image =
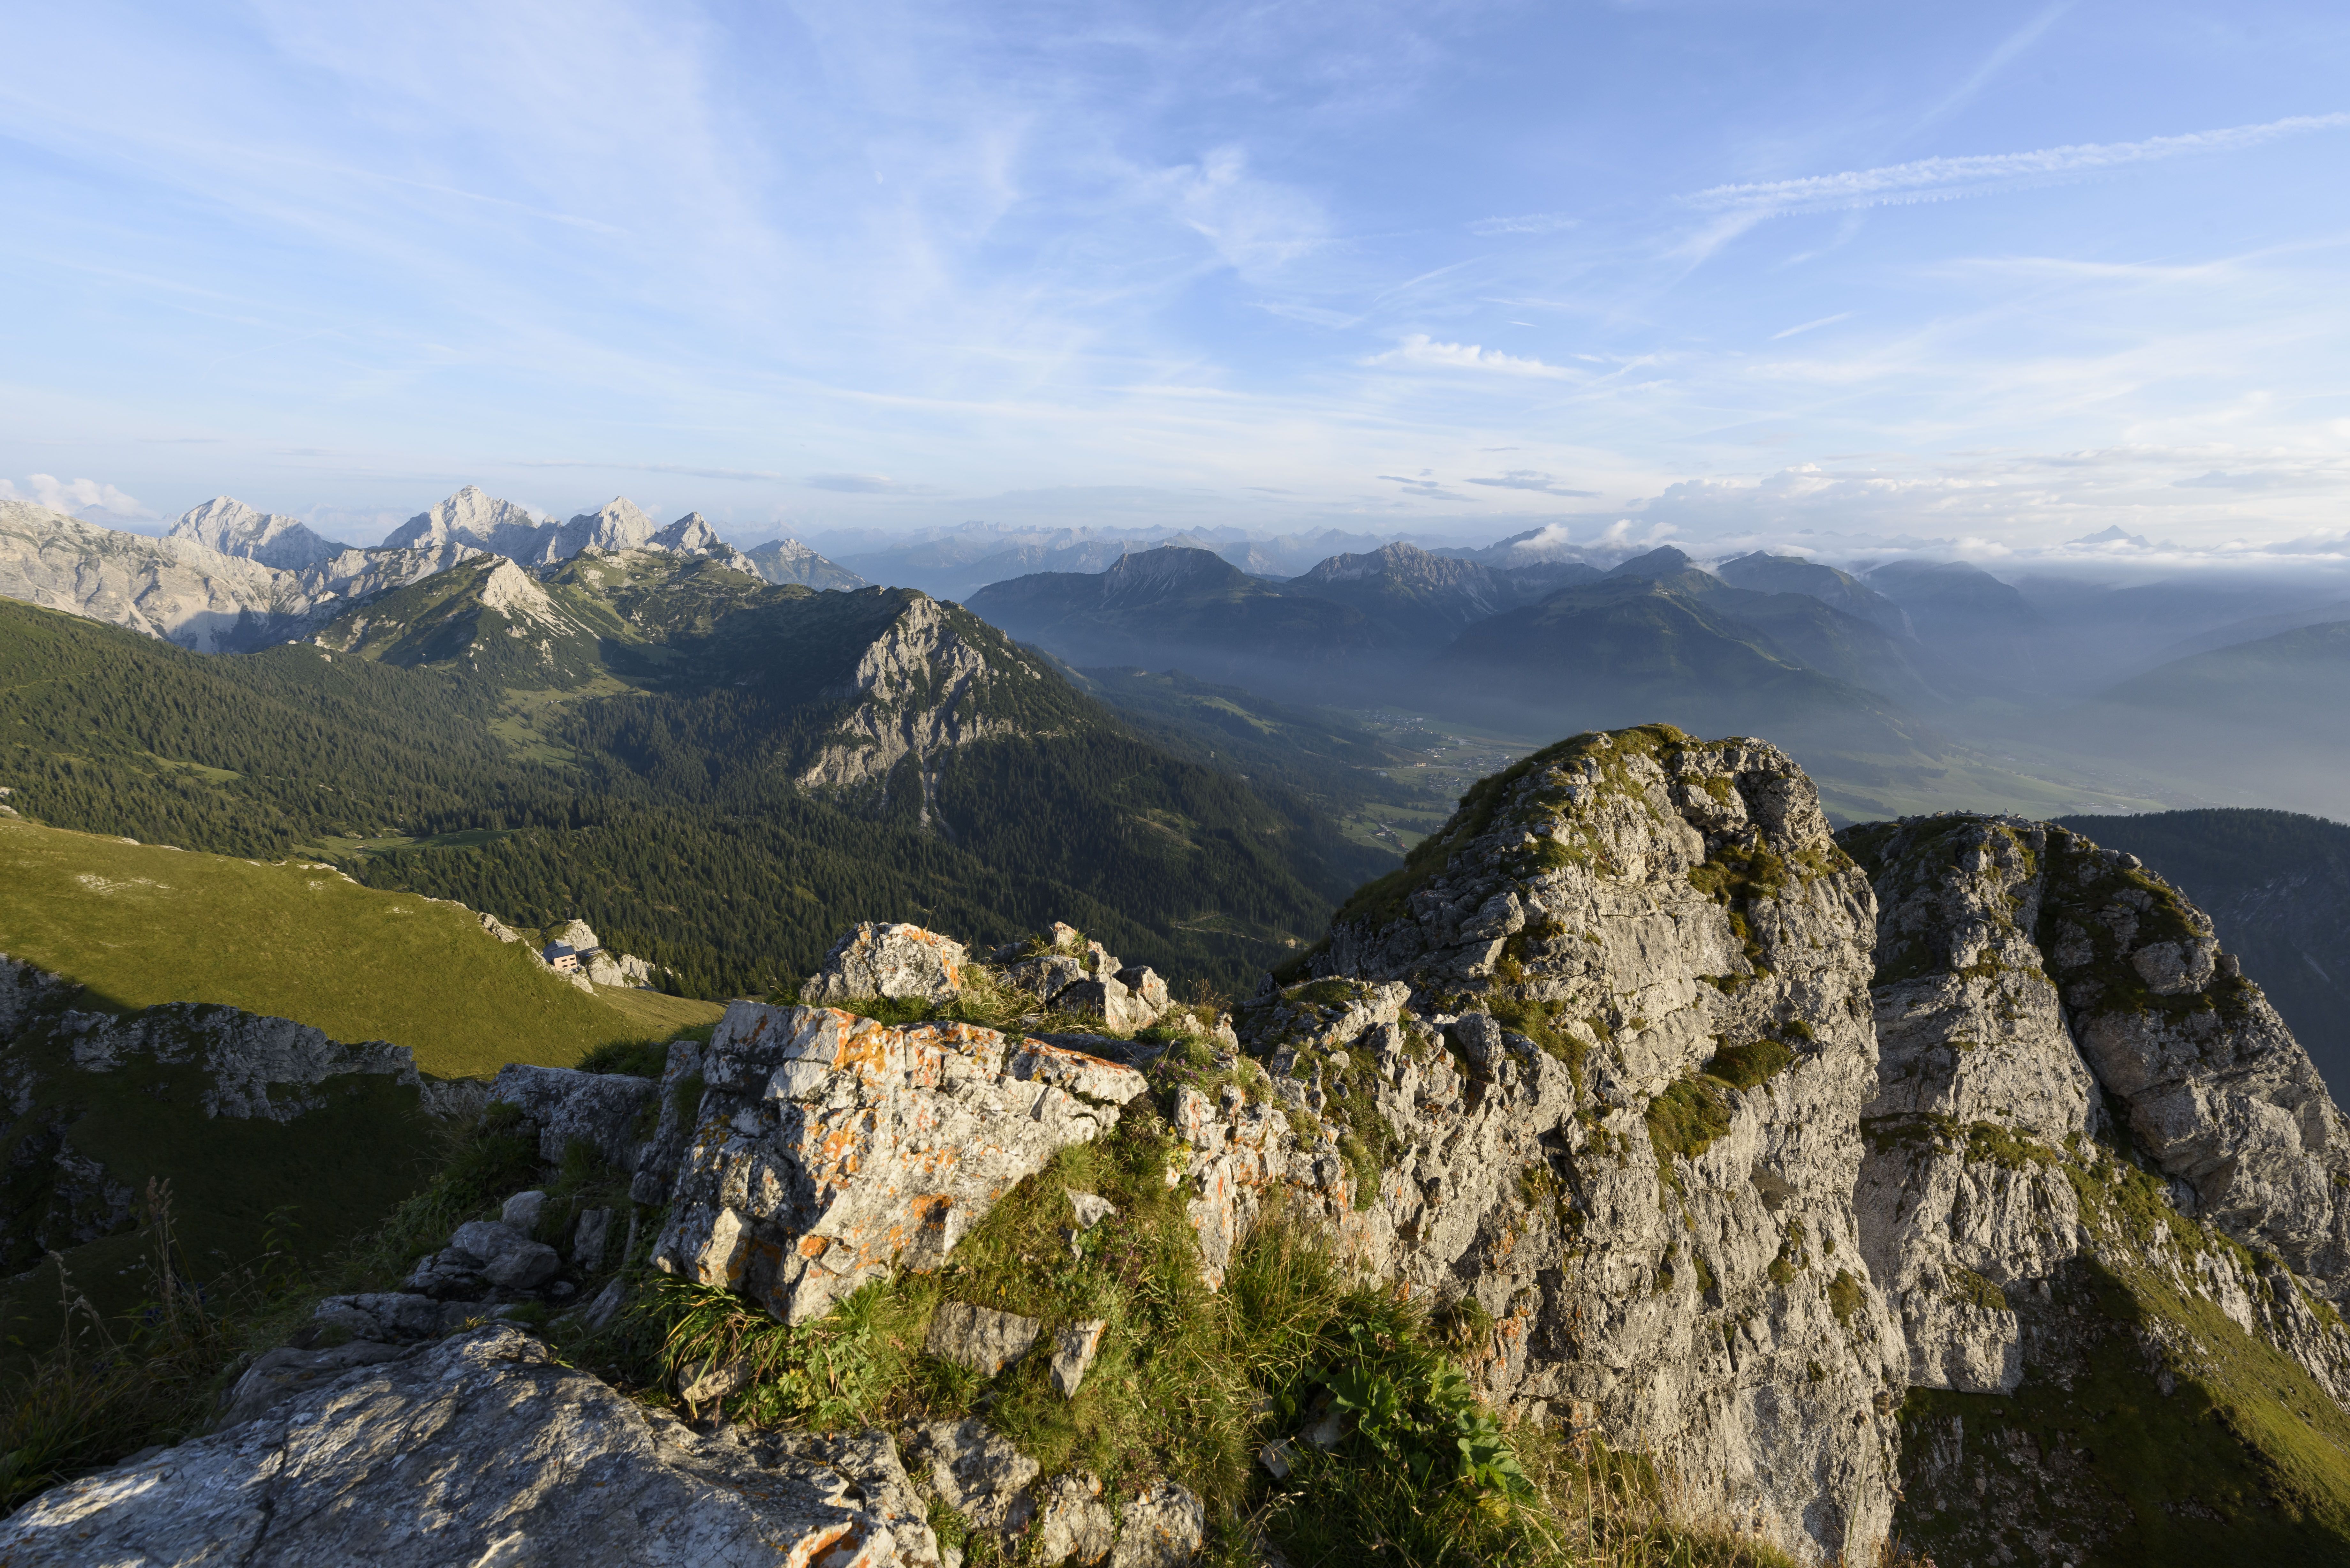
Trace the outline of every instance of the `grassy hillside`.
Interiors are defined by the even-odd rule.
[[[536,966],[522,945],[496,942],[464,909],[357,885],[309,862],[269,864],[142,845],[0,818],[0,950],[88,988],[79,1005],[127,1012],[170,1001],[216,1002],[305,1023],[341,1041],[387,1040],[410,1048],[423,1071],[444,1077],[489,1075],[508,1061],[567,1065],[600,1044],[661,1036],[719,1015],[714,1004],[634,992],[584,993]]]

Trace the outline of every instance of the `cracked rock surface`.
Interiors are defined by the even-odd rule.
[[[898,1029],[832,1009],[733,1002],[702,1055],[703,1092],[671,1197],[671,1218],[653,1248],[654,1264],[674,1274],[739,1290],[789,1324],[819,1315],[842,1296],[894,1267],[937,1268],[972,1222],[1062,1147],[1096,1138],[1147,1085],[1135,1071],[1048,1044],[957,1023]]]
[[[508,1562],[672,1563],[681,1568],[821,1562],[840,1568],[938,1563],[937,1544],[917,1510],[890,1512],[872,1503],[908,1491],[887,1436],[873,1434],[857,1452],[822,1456],[695,1434],[672,1418],[632,1404],[591,1376],[557,1366],[540,1341],[499,1324],[351,1372],[250,1422],[47,1492],[0,1525],[0,1557],[17,1568],[83,1568],[91,1563],[239,1563],[255,1568],[310,1568],[360,1561],[402,1568]]]

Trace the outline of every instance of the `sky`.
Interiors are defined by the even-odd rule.
[[[2350,556],[2350,14],[2339,3],[1717,4],[129,4],[0,9],[0,493],[147,531],[219,493],[363,544],[464,483],[561,516],[625,493],[661,518],[699,508],[734,537],[962,523],[1352,529],[1485,539],[1546,525],[1569,537],[1925,542],[1975,555],[2042,549],[2110,528],[2185,552]]]

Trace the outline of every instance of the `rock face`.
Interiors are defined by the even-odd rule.
[[[757,545],[746,554],[755,571],[772,585],[797,584],[818,589],[853,590],[869,586],[867,579],[834,563],[795,539],[783,538]]]
[[[1872,870],[1881,902],[1874,1002],[1883,1055],[1857,1195],[1864,1251],[1903,1322],[1914,1388],[1905,1422],[1902,1534],[1946,1561],[2081,1561],[2136,1551],[2144,1522],[2111,1500],[2159,1495],[2166,1511],[2236,1531],[2278,1517],[2230,1469],[2288,1464],[2293,1428],[2319,1421],[2307,1440],[2339,1443],[2322,1423],[2350,1401],[2350,1335],[2328,1303],[2344,1292],[2337,1241],[2343,1123],[2303,1053],[2183,898],[2132,861],[2048,823],[1950,814],[1847,830],[1843,842]],[[2213,1449],[2205,1411],[2216,1407],[2231,1438]],[[2262,1368],[2240,1382],[2224,1368]]]
[[[509,1326],[494,1325],[350,1371],[253,1419],[146,1460],[56,1488],[0,1524],[0,1558],[26,1568],[120,1563],[235,1562],[258,1567],[359,1561],[427,1568],[452,1563],[602,1562],[687,1565],[800,1563],[936,1565],[940,1554],[886,1436],[826,1445],[751,1447],[727,1434],[702,1438],[673,1418],[630,1403],[592,1376],[560,1366],[542,1343]]]
[[[653,1081],[620,1074],[599,1074],[523,1064],[512,1064],[502,1068],[491,1089],[490,1100],[515,1105],[540,1127],[540,1155],[551,1164],[560,1164],[567,1146],[576,1139],[588,1144],[604,1160],[625,1171],[634,1164],[644,1138],[638,1125],[641,1112],[658,1090]]]
[[[798,777],[804,786],[842,787],[881,783],[909,755],[919,759],[1012,731],[1011,722],[990,712],[983,696],[992,683],[1041,679],[1023,657],[999,670],[964,634],[954,616],[933,599],[914,597],[887,630],[872,641],[848,676],[825,696],[848,704],[837,736],[827,741]],[[927,767],[920,770],[922,826],[931,826],[935,808],[935,780]]]
[[[700,1065],[705,1087],[671,1196],[671,1219],[652,1251],[656,1266],[695,1281],[734,1287],[789,1324],[818,1315],[843,1295],[894,1267],[936,1268],[972,1222],[1017,1181],[1036,1171],[1059,1147],[1097,1137],[1147,1085],[1136,1072],[1048,1044],[958,1023],[896,1029],[831,1009],[735,1002],[721,1022]]]
[[[180,515],[167,534],[169,537],[190,539],[221,554],[244,557],[271,567],[293,569],[328,563],[353,547],[320,537],[296,517],[263,514],[232,498],[221,495]]]
[[[721,539],[700,512],[692,512],[660,530],[646,543],[646,547],[680,555],[702,556],[712,559],[730,569],[762,577],[761,566],[751,556]]]
[[[861,998],[919,999],[942,1004],[954,1001],[964,987],[962,971],[969,957],[963,945],[923,928],[903,923],[864,922],[844,934],[800,991],[804,1002],[819,1004]]]
[[[1241,1017],[1241,1038],[1272,1075],[1275,1106],[1191,1095],[1175,1118],[1192,1147],[1193,1216],[1212,1261],[1264,1200],[1285,1189],[1326,1213],[1376,1272],[1440,1303],[1470,1298],[1495,1323],[1473,1370],[1493,1397],[1648,1450],[1685,1478],[1693,1509],[1740,1521],[1807,1559],[1873,1552],[1892,1522],[1896,1407],[1908,1358],[1864,1260],[1850,1197],[1862,1154],[1857,1113],[1877,1081],[1866,991],[1876,908],[1866,878],[1834,845],[1809,782],[1784,754],[1755,742],[1698,742],[1658,728],[1575,738],[1480,784],[1402,871],[1357,893],[1307,967],[1325,978],[1267,992]]]

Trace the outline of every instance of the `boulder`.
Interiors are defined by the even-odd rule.
[[[1068,1474],[1054,1478],[1037,1489],[1036,1511],[1029,1539],[1030,1560],[1043,1565],[1074,1562],[1090,1568],[1109,1557],[1115,1544],[1118,1519],[1101,1498],[1102,1483],[1090,1474]]]
[[[222,1430],[261,1416],[277,1406],[322,1386],[353,1368],[390,1360],[404,1353],[393,1345],[362,1338],[340,1345],[310,1350],[284,1345],[263,1354],[242,1376],[227,1396],[227,1407],[214,1427]]]
[[[1115,977],[1140,1004],[1149,1008],[1155,1013],[1164,1012],[1173,1002],[1165,981],[1148,966],[1130,966],[1118,971]]]
[[[575,919],[548,932],[546,940],[550,943],[560,943],[569,947],[577,952],[585,953],[601,947],[600,938],[584,920]]]
[[[1159,1013],[1113,974],[1096,979],[1082,980],[1063,989],[1051,999],[1051,1006],[1058,1011],[1101,1019],[1107,1028],[1126,1033],[1150,1026]]]
[[[924,1345],[929,1353],[990,1377],[1025,1355],[1041,1334],[1039,1320],[958,1302],[942,1303],[933,1314]]]
[[[1040,1472],[1039,1463],[1020,1452],[1011,1441],[975,1418],[955,1422],[939,1422],[919,1429],[908,1446],[908,1457],[924,1469],[934,1492],[977,1528],[1008,1537],[1024,1529],[1035,1513],[1035,1500],[1027,1489]]]
[[[903,923],[862,922],[841,937],[800,991],[804,1002],[819,1003],[874,997],[921,1000],[941,1004],[953,1001],[964,988],[967,951],[963,945],[923,928]]]
[[[1162,1480],[1120,1508],[1118,1539],[1109,1559],[1110,1568],[1180,1568],[1197,1558],[1204,1540],[1205,1510],[1201,1499],[1178,1484]]]
[[[438,1568],[447,1563],[603,1563],[723,1568],[819,1562],[867,1568],[934,1568],[936,1539],[918,1514],[863,1499],[903,1499],[906,1480],[883,1434],[831,1447],[823,1458],[782,1448],[754,1450],[726,1433],[700,1436],[671,1417],[636,1405],[589,1375],[559,1366],[543,1343],[500,1324],[342,1375],[225,1431],[49,1490],[0,1523],[0,1559],[15,1568],[86,1568],[87,1564],[231,1563],[266,1568],[363,1562],[387,1568]]]
[[[592,1274],[602,1269],[612,1212],[610,1209],[600,1208],[583,1210],[575,1225],[572,1242],[572,1257],[574,1264],[582,1273]]]
[[[638,1130],[639,1116],[658,1090],[653,1081],[621,1074],[594,1074],[576,1070],[510,1064],[501,1069],[492,1086],[491,1101],[515,1105],[540,1128],[540,1154],[550,1164],[561,1164],[567,1146],[575,1140],[588,1144],[604,1161],[623,1171],[633,1168],[642,1138]]]
[[[1090,1140],[1116,1123],[1120,1106],[1146,1090],[1140,1074],[1041,1043],[957,1023],[899,1029],[832,1009],[733,1002],[705,1052],[701,1110],[670,1197],[671,1219],[653,1246],[654,1265],[677,1275],[739,1290],[787,1323],[818,1316],[841,1296],[897,1267],[937,1268],[972,1221],[1065,1146]]]
[[[502,1223],[525,1236],[535,1231],[547,1197],[544,1190],[533,1189],[515,1194],[505,1199],[502,1206],[500,1219]]]
[[[1107,1320],[1084,1320],[1066,1325],[1056,1332],[1050,1373],[1055,1386],[1065,1398],[1074,1397],[1097,1355]]]

